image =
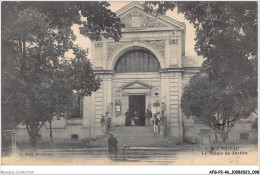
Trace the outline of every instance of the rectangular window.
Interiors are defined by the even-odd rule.
[[[126,56],[126,72],[131,72],[130,65],[131,67],[131,57],[128,53]]]
[[[148,66],[149,68],[148,55],[147,53],[144,53],[144,72],[148,72],[149,70]]]
[[[134,67],[135,71],[136,72],[140,72],[139,69],[140,71],[139,66],[139,52],[136,52],[135,55],[135,69]]]
[[[153,72],[153,57],[152,59],[151,55],[149,55],[149,72]]]
[[[135,53],[131,53],[131,64],[130,68],[131,72],[135,72],[135,68],[134,70],[135,66]]]
[[[121,72],[126,72],[125,68],[126,64],[125,66],[126,62],[125,60],[126,60],[124,56],[122,60],[121,63],[122,61],[121,68]]]
[[[144,58],[143,60],[144,56],[144,53],[140,52],[139,55],[140,56],[139,63],[140,72],[144,72]]]
[[[154,60],[154,71],[159,71],[160,67],[159,69],[159,62],[156,60]]]
[[[118,72],[121,73],[122,71],[122,61],[120,61],[118,67]]]

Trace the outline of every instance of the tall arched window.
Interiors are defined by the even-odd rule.
[[[116,73],[133,72],[158,72],[160,69],[160,65],[158,61],[154,55],[150,52],[145,50],[140,50],[142,49],[138,50],[132,50],[127,52],[120,57],[117,62],[115,66],[115,71]]]

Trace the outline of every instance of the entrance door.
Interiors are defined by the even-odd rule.
[[[145,95],[129,95],[129,109],[132,117],[133,115],[134,117],[134,112],[136,111],[138,115],[137,125],[140,126],[145,126]]]

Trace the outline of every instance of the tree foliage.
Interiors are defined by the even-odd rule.
[[[73,24],[77,24],[81,25],[81,33],[91,39],[99,40],[103,37],[110,37],[116,40],[121,39],[121,28],[124,26],[112,11],[106,8],[110,5],[105,2],[3,2],[1,15],[2,25],[1,31],[2,39],[2,121],[8,123],[13,123],[17,124],[23,122],[26,126],[31,139],[31,144],[35,146],[38,132],[44,123],[51,120],[53,116],[63,114],[66,110],[66,106],[70,106],[72,96],[76,93],[81,96],[89,95],[100,87],[100,79],[96,78],[93,72],[92,66],[87,58],[87,52],[72,43],[76,38],[71,28]],[[71,48],[75,57],[69,61],[63,61],[64,54]],[[82,15],[87,18],[87,21],[83,21]]]
[[[208,2],[210,1],[202,2],[182,2],[179,1],[175,2],[147,2],[146,11],[158,14],[163,14],[170,10],[177,8],[179,13],[183,13],[186,19],[193,24],[196,30],[196,39],[195,51],[200,55],[207,59],[208,63],[206,64],[210,64],[208,71],[212,71],[213,76],[224,82],[230,82],[235,88],[237,84],[240,84],[241,80],[239,77],[247,75],[249,78],[252,74],[254,78],[256,77],[257,55],[258,16],[257,15],[257,2]],[[252,87],[254,90],[252,95],[256,95],[256,87]],[[226,83],[222,85],[224,86],[228,85]],[[215,75],[215,68],[217,72]]]
[[[248,117],[254,109],[254,101],[250,98],[245,99],[234,91],[224,90],[220,88],[215,84],[216,82],[210,80],[208,74],[201,73],[196,75],[191,78],[189,84],[185,86],[181,100],[181,107],[184,113],[188,117],[192,116],[195,120],[204,124],[211,128],[218,134],[222,137],[222,141],[226,141],[228,137],[229,132],[238,120]]]
[[[184,91],[182,99],[182,109],[185,115],[190,116],[194,116],[212,128],[225,124],[225,127],[231,119],[235,121],[242,117],[249,116],[252,112],[256,112],[257,106],[257,63],[258,59],[257,46],[258,27],[257,2],[215,2],[211,1],[191,2],[186,1],[182,2],[178,1],[174,2],[146,2],[146,11],[158,14],[164,14],[169,10],[173,10],[177,8],[179,13],[184,14],[185,18],[195,27],[196,33],[196,39],[195,50],[198,54],[206,58],[200,71],[201,73],[192,79]],[[218,115],[221,115],[221,123],[215,120]]]

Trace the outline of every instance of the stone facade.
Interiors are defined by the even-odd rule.
[[[78,135],[78,139],[85,139],[96,138],[102,135],[100,121],[102,116],[107,112],[112,119],[112,126],[124,126],[125,122],[125,113],[129,107],[129,95],[141,95],[145,96],[145,110],[151,105],[153,114],[160,111],[164,110],[169,131],[168,135],[173,138],[182,139],[185,137],[196,136],[193,131],[199,131],[199,128],[193,124],[193,120],[187,120],[183,115],[180,107],[180,103],[183,87],[188,83],[190,78],[199,71],[200,64],[195,60],[199,58],[192,58],[185,56],[185,37],[186,31],[185,24],[172,19],[166,16],[156,16],[145,13],[141,4],[137,2],[133,2],[116,12],[125,24],[126,27],[122,30],[122,38],[118,43],[111,39],[103,39],[100,41],[92,42],[91,47],[91,60],[96,75],[102,79],[101,88],[90,96],[83,98],[83,118],[62,120],[56,121],[57,125],[53,124],[53,136],[54,140],[70,139],[72,135]],[[136,72],[116,73],[114,68],[119,58],[125,53],[135,49],[142,49],[148,51],[154,55],[160,64],[160,71],[156,72]],[[43,138],[49,139],[49,129],[46,123],[39,133]],[[25,127],[21,125],[17,136],[23,139],[28,135]],[[154,107],[155,102],[160,106]]]
[[[118,43],[111,39],[103,39],[100,41],[92,42],[91,49],[91,60],[96,76],[102,78],[101,88],[90,96],[83,98],[83,104],[81,105],[83,112],[83,118],[65,119],[60,119],[54,120],[52,124],[53,132],[53,140],[63,143],[71,139],[76,135],[81,140],[95,139],[103,134],[101,128],[101,116],[107,112],[112,119],[112,126],[125,126],[125,113],[130,105],[130,96],[138,95],[143,97],[145,110],[151,105],[153,114],[164,111],[166,118],[167,135],[173,139],[190,140],[193,142],[202,138],[202,130],[208,131],[208,128],[204,125],[186,117],[182,113],[180,106],[180,102],[184,86],[188,84],[190,78],[198,72],[203,60],[195,56],[191,57],[185,56],[185,35],[186,33],[185,24],[179,22],[165,16],[156,16],[145,13],[141,4],[137,2],[133,2],[116,12],[126,26],[122,31],[122,38]],[[119,73],[115,71],[115,67],[120,60],[121,56],[134,50],[143,50],[150,53],[158,60],[160,67],[159,71],[149,72],[136,71]],[[241,128],[244,130],[242,134],[238,135],[236,139],[245,141],[245,137],[253,137],[249,131],[257,115],[253,117],[239,121],[236,127],[232,128],[233,137],[237,131],[242,132]],[[18,125],[17,142],[28,142],[29,138],[25,125]],[[48,123],[45,123],[39,132],[40,140],[49,140],[49,128]]]
[[[165,115],[167,119],[167,125],[169,129],[169,136],[182,139],[184,134],[183,129],[184,124],[183,117],[180,107],[180,102],[183,86],[189,81],[190,77],[199,71],[200,64],[197,66],[189,65],[190,60],[185,57],[185,24],[179,22],[164,16],[155,16],[144,12],[141,3],[134,2],[117,11],[117,15],[122,19],[126,27],[122,32],[122,38],[118,43],[110,39],[102,39],[102,41],[92,42],[91,53],[92,62],[95,72],[102,80],[101,88],[90,97],[85,97],[83,101],[83,125],[87,127],[91,127],[91,137],[95,138],[101,134],[100,125],[101,116],[108,112],[112,119],[112,126],[118,125],[123,126],[125,121],[125,113],[129,107],[129,95],[136,94],[145,95],[145,103],[146,109],[158,101],[160,105],[165,104]],[[114,66],[122,54],[135,49],[145,49],[153,53],[159,62],[161,70],[158,72],[139,72],[115,73]],[[116,111],[116,105],[120,105],[120,111]],[[152,111],[161,111],[161,107],[158,107]]]

